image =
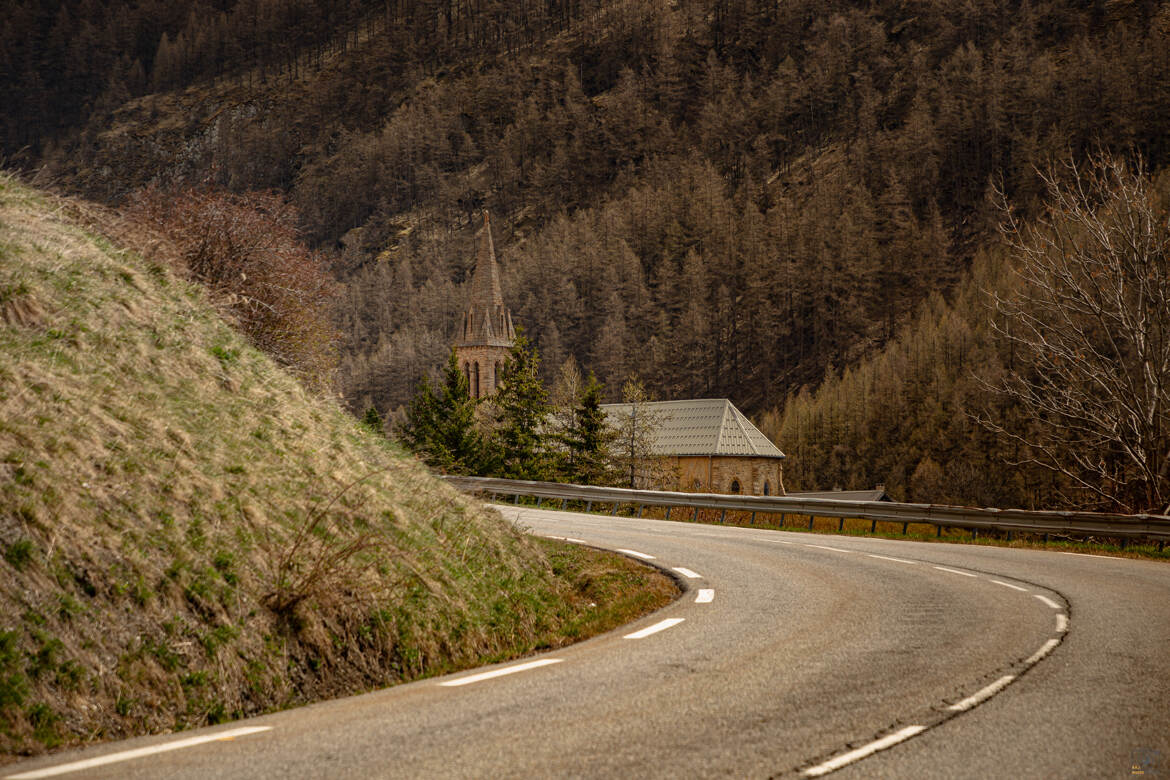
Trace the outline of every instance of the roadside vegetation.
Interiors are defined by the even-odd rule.
[[[533,539],[431,477],[422,465],[288,372],[228,324],[240,301],[202,286],[153,232],[96,207],[34,191],[0,174],[0,760],[76,743],[201,726],[530,653],[606,630],[669,601],[678,591],[667,577],[622,558]]]

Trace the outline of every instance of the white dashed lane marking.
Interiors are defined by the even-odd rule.
[[[1038,599],[1040,601],[1051,608],[1056,609],[1061,609],[1060,605],[1045,596],[1041,594],[1033,594],[1034,598]]]
[[[949,709],[953,711],[965,711],[981,703],[1003,689],[1015,679],[1015,675],[1006,675],[981,689],[974,694],[950,706]]]
[[[957,575],[969,577],[975,577],[978,575],[971,573],[958,570],[942,566],[932,566],[937,570]]]
[[[709,603],[713,601],[715,593],[714,589],[700,589],[697,595],[694,603]]]
[[[678,573],[687,578],[691,579],[700,578],[700,575],[693,571],[687,568],[683,567],[674,567],[674,571]]]
[[[852,551],[823,545],[811,544],[806,544],[805,546],[821,549],[837,552],[847,553],[854,552]]]
[[[1067,615],[1059,612],[1056,616],[1056,631],[1059,633],[1063,633],[1067,631],[1068,625]]]
[[[910,560],[875,554],[867,554],[868,557],[902,563],[907,564],[915,565],[919,562]]]
[[[254,734],[271,730],[270,726],[240,727],[239,728],[126,751],[119,752],[93,758],[5,776],[10,780],[32,780],[85,770],[165,752],[186,748],[217,741],[229,741],[237,737]]]
[[[562,659],[553,659],[542,659],[484,672],[439,683],[440,686],[453,687],[465,685],[512,674],[554,664],[561,663]]]
[[[1024,662],[1028,665],[1031,665],[1036,663],[1041,660],[1059,644],[1059,639],[1050,639],[1035,653]]]
[[[646,560],[654,560],[655,556],[629,549],[620,548],[616,551]]]
[[[1027,588],[1023,587],[1013,584],[994,579],[991,580],[991,582],[998,585],[1022,592],[1026,592]]]
[[[904,728],[894,733],[851,751],[842,754],[821,764],[805,770],[803,775],[807,777],[819,777],[834,771],[842,767],[880,751],[891,747],[924,731],[926,727],[919,725],[912,725]]]
[[[648,627],[624,636],[625,639],[641,639],[672,627],[683,622],[684,618],[670,618],[661,621]]]

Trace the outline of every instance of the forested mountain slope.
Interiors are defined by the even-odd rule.
[[[56,132],[39,158],[58,181],[113,202],[149,180],[207,183],[236,190],[277,187],[298,206],[310,241],[338,252],[337,272],[349,287],[340,315],[345,336],[342,386],[352,406],[403,404],[421,375],[441,365],[462,305],[480,206],[493,211],[509,304],[553,369],[570,353],[615,389],[627,372],[638,372],[659,396],[727,396],[756,414],[883,344],[933,291],[949,295],[977,248],[994,240],[986,193],[993,179],[1025,210],[1040,190],[1033,166],[1095,147],[1142,154],[1157,171],[1170,156],[1170,4],[1153,2],[792,2],[718,0],[460,4],[221,1],[176,3],[158,47],[104,39],[95,48],[140,63],[142,74],[108,88],[80,129]],[[145,6],[124,1],[64,3],[76,21]],[[27,101],[37,81],[30,76],[17,86]],[[33,74],[52,81],[60,72],[46,66]],[[120,103],[114,96],[155,91]]]

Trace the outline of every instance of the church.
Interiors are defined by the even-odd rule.
[[[651,442],[651,454],[662,460],[669,484],[660,485],[662,489],[754,495],[784,495],[781,466],[785,455],[727,399],[689,399],[642,404],[656,421]],[[454,346],[458,364],[467,379],[470,393],[476,400],[492,395],[499,385],[502,369],[516,337],[511,315],[504,303],[489,216],[485,211],[483,225],[478,238],[477,255],[466,306]],[[622,414],[628,414],[628,404],[607,404],[602,407],[614,428]]]

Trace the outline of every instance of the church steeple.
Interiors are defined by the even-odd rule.
[[[469,297],[455,345],[457,358],[466,375],[472,396],[478,398],[490,395],[497,387],[501,369],[516,336],[510,313],[504,304],[488,214],[485,210],[483,227],[480,233],[475,268],[470,285]]]

